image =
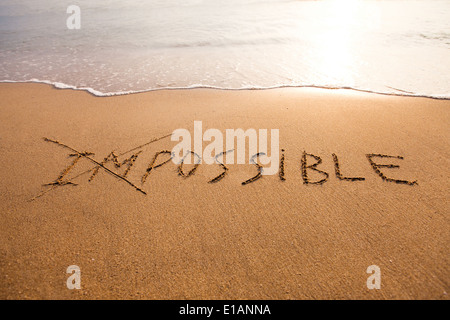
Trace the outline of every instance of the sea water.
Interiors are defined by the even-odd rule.
[[[285,86],[309,86],[351,88],[376,92],[450,98],[450,0],[328,0],[306,1],[282,0],[97,0],[1,0],[0,8],[0,81],[34,81],[51,83],[59,87],[83,88],[97,95],[108,95],[171,88],[213,87],[225,89],[266,88]],[[68,29],[67,22],[71,15],[66,11],[71,4],[80,7],[80,29]]]

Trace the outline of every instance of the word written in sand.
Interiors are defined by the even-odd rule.
[[[128,179],[128,174],[132,169],[142,152],[142,146],[130,150],[125,153],[135,152],[123,161],[118,159],[126,153],[118,154],[113,151],[108,154],[102,161],[98,161],[93,158],[94,153],[85,151],[81,152],[65,144],[55,140],[44,138],[45,142],[50,142],[67,149],[71,151],[69,157],[73,159],[67,167],[63,169],[54,181],[43,186],[52,187],[34,198],[34,199],[55,188],[60,186],[71,185],[78,185],[72,181],[83,174],[90,173],[89,182],[93,181],[100,170],[101,170],[126,183],[139,192],[143,194],[147,194],[142,188],[151,173],[158,168],[168,164],[172,159],[174,155],[170,150],[163,150],[156,152],[149,162],[140,179],[140,187]],[[300,160],[300,172],[304,184],[309,185],[319,185],[323,184],[329,180],[329,173],[318,168],[322,161],[320,156],[304,151]],[[366,154],[367,159],[374,172],[384,181],[407,185],[417,185],[417,181],[402,180],[388,177],[383,169],[388,169],[399,168],[399,165],[391,164],[380,164],[379,159],[392,159],[403,160],[403,156],[395,156],[383,154]],[[201,164],[201,157],[193,151],[189,151],[177,166],[178,175],[184,178],[188,178],[194,174]],[[240,184],[247,185],[256,181],[263,177],[263,166],[258,163],[258,158],[265,154],[261,152],[251,156],[250,163],[255,166],[256,174]],[[210,179],[207,183],[216,183],[225,178],[230,169],[219,159],[227,153],[234,150],[230,150],[218,154],[215,158],[215,164],[219,166],[222,170],[220,174]],[[344,176],[340,168],[340,164],[337,154],[331,154],[334,165],[335,176],[338,180],[349,181],[364,181],[365,177],[354,177]],[[83,158],[95,165],[90,169],[69,179],[66,177]],[[280,181],[286,181],[285,172],[285,150],[281,148],[281,154],[279,162],[278,175]],[[192,154],[196,159],[193,167],[189,170],[184,169],[184,159]],[[125,166],[125,170],[120,174],[107,167],[108,164],[117,170]],[[322,177],[313,179],[309,176],[311,172],[315,172],[317,176]],[[161,139],[168,136],[152,140],[150,143]]]

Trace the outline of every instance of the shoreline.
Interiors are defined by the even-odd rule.
[[[448,299],[450,273],[447,267],[449,263],[448,177],[450,101],[313,88],[290,88],[267,90],[161,90],[135,94],[98,98],[87,92],[57,89],[49,85],[33,83],[0,83],[0,228],[0,298],[5,299],[409,299]],[[222,132],[230,128],[280,129],[280,149],[284,150],[285,181],[277,175],[267,176],[245,185],[241,184],[256,174],[252,164],[230,165],[225,177],[216,183],[207,183],[222,172],[221,166],[201,164],[191,176],[180,176],[178,167],[171,162],[155,168],[143,179],[157,152],[172,149],[175,143],[165,136],[180,127],[193,133],[195,120],[202,120],[204,130],[214,128]],[[97,164],[76,155],[82,153],[99,163],[114,150],[119,163],[131,158],[133,166],[116,167],[111,163],[104,165],[115,174],[101,170],[93,174]],[[69,290],[66,286],[67,268],[74,265],[81,269],[81,290]],[[315,158],[308,156],[308,165],[302,165],[304,152],[319,157],[323,161],[316,167],[329,175],[323,184],[305,184],[304,168],[312,182],[319,181],[325,176],[310,168]],[[381,268],[381,289],[367,289],[368,268],[374,265]],[[418,183],[408,185],[383,179],[367,158],[367,154],[393,156],[373,159],[387,178]],[[361,178],[365,181],[339,179],[333,154],[338,158],[341,177]],[[122,176],[147,194],[139,192],[114,174]],[[68,146],[73,150],[45,141],[44,137]],[[51,190],[33,201],[28,201],[45,190]],[[158,165],[168,158],[157,158]],[[186,165],[185,174],[194,166]]]
[[[381,95],[418,98],[425,98],[437,100],[450,100],[450,96],[439,95],[435,96],[422,94],[417,94],[403,90],[387,86],[385,87],[395,90],[397,92],[382,92],[345,86],[343,87],[312,85],[280,85],[268,87],[252,87],[230,88],[217,87],[204,85],[194,85],[186,87],[166,87],[136,90],[113,92],[102,92],[90,87],[79,87],[59,82],[54,82],[46,80],[31,79],[31,80],[18,81],[12,80],[0,80],[0,83],[12,83],[23,84],[32,83],[49,85],[56,89],[61,90],[67,89],[77,91],[84,91],[96,97],[109,97],[144,93],[158,91],[205,89],[227,91],[240,91],[259,90],[294,89],[308,88],[330,90],[349,90],[357,92]]]

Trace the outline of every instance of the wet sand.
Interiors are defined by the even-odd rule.
[[[229,91],[207,89],[167,90],[112,97],[95,97],[83,91],[61,90],[43,84],[0,84],[0,298],[7,299],[449,299],[449,214],[450,101],[374,94],[351,91],[305,88]],[[219,165],[201,164],[190,177],[180,176],[177,166],[171,162],[152,170],[142,183],[147,168],[157,152],[171,149],[175,144],[168,136],[177,128],[193,129],[194,119],[203,121],[203,129],[280,129],[280,149],[284,149],[284,181],[277,175],[263,177],[245,185],[241,184],[256,174],[255,165],[229,165],[226,175],[217,183],[207,183],[223,171]],[[322,163],[316,167],[329,175],[325,182],[306,184],[302,170],[304,152],[321,158]],[[110,161],[92,177],[93,169],[113,150],[120,162],[135,155],[125,179],[121,179],[128,164],[118,169]],[[81,290],[68,290],[66,268],[75,264],[81,268]],[[370,264],[381,268],[381,290],[369,290],[366,284]],[[309,182],[321,181],[326,175],[306,168]],[[394,156],[399,158],[372,157],[373,164],[367,159],[369,154]],[[316,162],[313,156],[306,155],[307,166]],[[339,163],[340,180],[336,172],[336,157]],[[412,184],[397,183],[388,179],[408,181]],[[399,167],[374,167],[374,163]],[[167,160],[163,154],[156,162]],[[184,173],[194,166],[186,165]]]

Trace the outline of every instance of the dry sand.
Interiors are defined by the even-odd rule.
[[[95,97],[83,91],[61,90],[42,84],[0,84],[0,298],[39,299],[343,299],[448,299],[450,274],[449,267],[449,231],[450,101],[370,94],[346,90],[330,90],[307,88],[243,91],[224,91],[205,89],[159,91],[115,97]],[[90,183],[88,173],[71,180],[78,185],[59,186],[30,201],[34,197],[51,188],[43,185],[54,181],[75,158],[67,156],[72,152],[43,138],[55,139],[78,150],[96,153],[91,157],[100,161],[114,149],[117,155],[182,127],[193,131],[193,120],[202,120],[204,129],[251,128],[280,128],[280,148],[285,149],[285,182],[277,176],[268,176],[244,186],[240,183],[256,173],[253,165],[232,165],[224,179],[214,185],[206,182],[222,172],[218,165],[200,165],[194,175],[186,179],[177,175],[177,167],[171,162],[152,171],[143,187],[140,180],[155,152],[172,148],[175,143],[165,138],[144,147],[126,178],[146,191],[147,195],[102,169]],[[329,180],[321,185],[304,185],[300,166],[303,151],[320,156],[323,161],[319,168],[329,173]],[[399,163],[400,168],[380,168],[388,177],[418,181],[418,185],[406,185],[383,181],[374,171],[365,156],[370,153],[404,156],[404,159],[376,159],[381,163]],[[81,267],[81,290],[68,290],[66,269],[70,264]],[[368,265],[378,265],[381,269],[381,290],[369,290],[366,286]],[[334,170],[332,153],[338,155],[343,175],[365,177],[364,181],[337,180]],[[82,158],[67,176],[71,178],[95,166]],[[108,165],[111,170],[120,174],[124,171]],[[310,171],[311,179],[321,178]]]

